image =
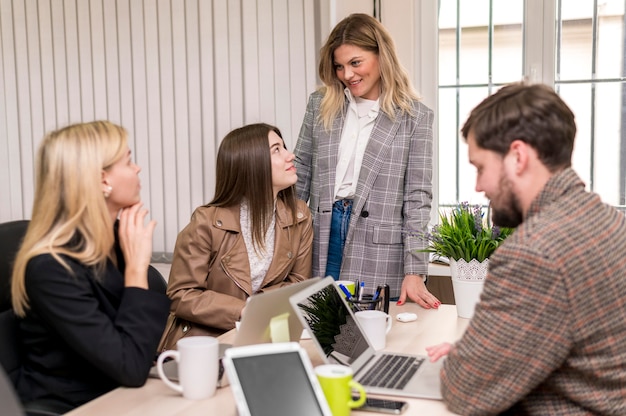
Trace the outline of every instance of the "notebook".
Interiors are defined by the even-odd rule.
[[[224,363],[238,411],[239,415],[265,416],[290,415],[331,416],[331,413],[308,356],[298,343],[285,343],[263,344],[230,348],[225,352]]]
[[[372,347],[350,308],[334,283],[333,277],[328,277],[290,296],[291,305],[297,312],[303,326],[308,329],[321,357],[328,363],[336,363],[350,366],[354,372],[354,377],[369,393],[442,400],[440,389],[440,371],[443,359],[433,363],[425,356],[377,351]],[[330,325],[319,316],[331,315],[335,318]],[[319,307],[320,313],[314,313],[316,306]]]

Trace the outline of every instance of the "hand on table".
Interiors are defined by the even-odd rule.
[[[426,350],[431,362],[434,362],[448,354],[452,347],[452,344],[448,343],[442,343],[434,346],[426,347]]]
[[[408,298],[426,309],[437,308],[441,305],[441,302],[433,295],[429,292],[424,283],[422,276],[416,275],[405,275],[401,289],[401,293],[397,305],[402,306]]]

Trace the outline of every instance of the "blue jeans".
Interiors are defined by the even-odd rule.
[[[343,251],[351,215],[352,207],[352,200],[343,199],[335,202],[333,206],[329,244],[325,276],[332,276],[335,280],[339,280],[339,276],[340,272],[343,255]]]

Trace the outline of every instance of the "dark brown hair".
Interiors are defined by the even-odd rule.
[[[576,131],[574,114],[552,88],[541,84],[516,83],[505,86],[481,102],[471,113],[461,130],[463,137],[467,140],[469,132],[473,133],[477,145],[481,148],[491,150],[501,155],[507,155],[513,140],[520,140],[530,145],[537,151],[539,159],[551,171],[571,166],[571,159]]]
[[[264,123],[257,123],[244,126],[233,130],[225,136],[218,150],[216,166],[216,187],[214,199],[206,206],[228,207],[240,204],[245,198],[248,202],[251,220],[252,238],[257,247],[264,247],[265,234],[274,214],[274,201],[272,181],[271,158],[268,137],[269,133],[273,131],[282,139],[282,134],[278,128]],[[294,185],[279,192],[277,198],[283,200],[290,211],[295,223],[297,206]]]

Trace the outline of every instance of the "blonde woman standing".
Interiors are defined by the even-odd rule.
[[[19,318],[19,329],[24,357],[21,373],[16,386],[22,401],[47,410],[65,412],[119,386],[140,387],[146,381],[167,316],[170,301],[165,295],[148,290],[147,274],[152,248],[154,221],[145,222],[147,213],[140,200],[139,168],[132,160],[126,130],[105,120],[72,125],[48,134],[39,147],[36,164],[36,185],[32,218],[15,262],[12,279],[12,299],[14,311]]]
[[[384,27],[373,17],[363,14],[351,14],[336,25],[320,52],[319,75],[325,86],[310,96],[295,152],[299,174],[297,186],[298,197],[308,202],[314,217],[313,275],[331,275],[335,278],[364,282],[366,290],[373,294],[376,287],[385,283],[390,286],[392,298],[399,298],[399,305],[409,298],[426,308],[439,307],[440,301],[425,288],[428,254],[417,252],[426,245],[414,234],[427,231],[432,199],[432,134],[433,112],[419,101],[406,72],[399,63],[392,38]]]

